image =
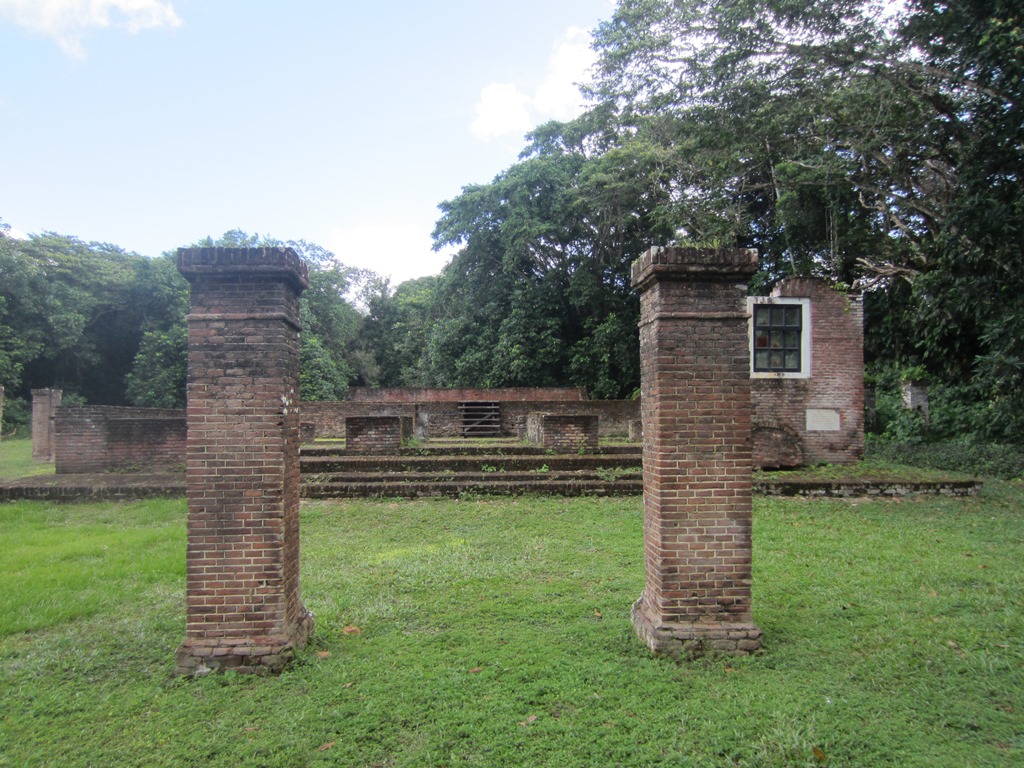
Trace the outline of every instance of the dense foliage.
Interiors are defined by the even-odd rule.
[[[866,0],[736,0],[619,0],[613,15],[594,32],[598,64],[585,91],[591,107],[578,119],[542,125],[530,134],[519,160],[489,183],[469,185],[442,205],[434,244],[459,250],[442,274],[396,286],[342,265],[317,245],[291,243],[313,266],[313,286],[303,301],[303,391],[310,398],[343,398],[349,384],[472,386],[574,385],[603,398],[628,397],[638,387],[637,300],[629,285],[629,265],[650,246],[671,243],[756,247],[762,264],[750,291],[762,294],[787,275],[817,275],[866,294],[866,357],[883,402],[894,397],[902,370],[924,371],[937,386],[939,408],[931,436],[1024,441],[1024,194],[1020,183],[1024,167],[1024,26],[1016,0],[909,0],[898,6]],[[184,286],[167,257],[148,261],[110,246],[44,234],[24,243],[0,238],[0,381],[18,400],[33,386],[60,385],[93,402],[181,403]],[[230,232],[213,245],[278,244],[275,240]],[[909,425],[897,415],[879,426],[901,438]]]
[[[18,241],[0,232],[0,385],[5,388],[4,421],[7,432],[26,421],[31,388],[54,387],[64,390],[64,402],[165,407],[184,407],[186,367],[188,286],[175,267],[173,253],[150,259],[112,246],[49,233]],[[301,312],[304,329],[301,352],[303,396],[307,399],[343,399],[351,382],[368,383],[375,371],[373,357],[366,354],[360,338],[365,314],[357,309],[355,295],[377,276],[339,264],[330,252],[306,242],[288,242],[231,231],[216,240],[207,238],[197,246],[246,246],[287,245],[298,251],[310,266],[311,287],[302,297]]]
[[[433,312],[413,377],[440,384],[576,384],[601,397],[623,396],[637,387],[636,305],[628,286],[628,265],[650,245],[673,242],[758,248],[761,268],[750,289],[759,294],[787,275],[817,275],[866,292],[868,361],[884,381],[901,368],[924,367],[935,381],[956,389],[961,433],[1014,441],[1024,438],[1024,261],[1022,257],[1024,142],[1021,108],[1024,41],[1020,10],[1009,0],[935,2],[912,0],[896,15],[890,6],[857,0],[740,2],[701,0],[620,0],[614,13],[594,34],[599,63],[588,89],[592,107],[576,121],[543,125],[531,134],[519,162],[487,184],[469,186],[442,207],[435,243],[462,247],[438,281]]]

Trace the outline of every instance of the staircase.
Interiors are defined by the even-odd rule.
[[[637,495],[642,493],[641,448],[634,444],[602,447],[601,453],[557,455],[512,439],[473,441],[455,440],[432,440],[420,446],[404,448],[396,455],[348,454],[342,445],[323,443],[304,445],[301,450],[302,494],[305,498],[426,497],[457,497],[465,495]]]

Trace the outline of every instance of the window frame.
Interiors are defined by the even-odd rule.
[[[810,298],[772,297],[748,297],[749,357],[749,366],[751,378],[762,379],[796,379],[811,378],[811,362],[812,336]],[[796,371],[755,371],[755,327],[754,322],[755,306],[799,306],[801,311],[800,346],[800,369]]]

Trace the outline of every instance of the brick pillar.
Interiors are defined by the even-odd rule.
[[[62,398],[62,391],[58,389],[31,389],[32,399],[32,460],[39,462],[52,462],[54,458],[55,443],[54,434],[54,418],[56,408],[60,406]]]
[[[278,671],[290,660],[312,630],[312,617],[301,602],[299,587],[299,296],[308,285],[307,268],[294,251],[286,248],[198,248],[178,250],[178,269],[191,284],[187,404],[187,464],[188,530],[186,639],[177,652],[177,674],[203,674],[214,670],[233,669],[244,672]]]
[[[632,265],[632,282],[641,299],[640,336],[644,490],[645,589],[632,609],[633,627],[654,652],[687,656],[698,655],[711,647],[735,655],[759,649],[761,632],[753,622],[751,610],[751,403],[745,299],[747,278],[756,270],[756,251],[740,249],[652,248]]]

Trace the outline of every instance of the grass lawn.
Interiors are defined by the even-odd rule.
[[[852,766],[1024,766],[1024,485],[992,480],[978,498],[887,501],[755,499],[755,618],[765,633],[765,652],[750,658],[715,657],[687,663],[652,657],[634,636],[627,613],[642,588],[640,498],[316,502],[303,504],[302,571],[304,600],[317,616],[317,633],[296,664],[279,677],[261,679],[228,674],[190,681],[172,678],[174,650],[184,637],[184,501],[62,506],[33,503],[0,504],[0,767],[242,766]]]
[[[54,465],[50,463],[41,463],[33,462],[32,455],[31,439],[19,438],[0,440],[0,478],[14,478],[54,473]]]

